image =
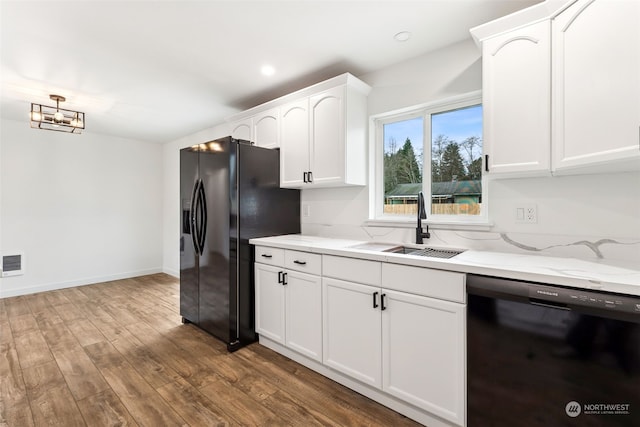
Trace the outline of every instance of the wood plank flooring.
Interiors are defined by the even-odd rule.
[[[192,325],[182,325],[179,313],[179,282],[170,275],[153,275],[10,298],[0,299],[0,426],[18,427],[31,426],[256,426],[260,425],[295,426],[414,426],[418,424],[256,343],[230,354],[222,343]]]

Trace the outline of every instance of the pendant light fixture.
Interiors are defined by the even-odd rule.
[[[65,97],[59,95],[51,94],[50,98],[56,102],[56,106],[54,107],[31,103],[31,127],[46,130],[58,131],[62,132],[80,134],[85,127],[85,114],[81,112],[60,108],[60,102],[66,101]]]

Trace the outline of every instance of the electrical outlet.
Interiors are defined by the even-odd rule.
[[[515,207],[515,223],[537,223],[537,206],[534,204],[521,204]]]
[[[525,208],[525,222],[530,223],[537,223],[537,209],[535,205],[533,205]]]
[[[310,205],[308,204],[302,204],[302,216],[305,217],[310,217]]]

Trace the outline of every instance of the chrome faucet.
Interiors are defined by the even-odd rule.
[[[426,231],[423,231],[422,224],[422,219],[427,219],[424,201],[424,197],[423,192],[419,192],[418,197],[417,221],[416,234],[416,244],[423,244],[423,238],[430,238],[430,235],[428,225],[426,227]]]

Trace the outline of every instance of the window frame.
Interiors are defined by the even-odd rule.
[[[415,226],[416,218],[412,215],[396,215],[384,214],[383,210],[384,200],[384,140],[384,125],[390,123],[422,117],[424,126],[423,131],[423,175],[422,190],[425,195],[426,209],[428,213],[426,223],[437,228],[485,229],[490,227],[488,216],[488,204],[487,177],[483,170],[481,182],[482,192],[482,207],[480,215],[431,215],[431,151],[432,147],[431,120],[432,115],[482,104],[482,91],[475,91],[461,95],[450,97],[411,107],[370,116],[370,167],[369,220],[366,225],[395,226]],[[484,150],[484,136],[483,138],[483,152]],[[428,180],[423,179],[428,176]]]

